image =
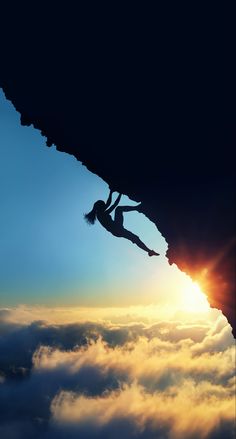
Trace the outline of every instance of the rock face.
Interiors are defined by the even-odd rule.
[[[88,169],[101,177],[116,190],[126,194],[136,201],[142,201],[142,212],[154,222],[169,244],[168,255],[170,263],[175,263],[200,283],[207,294],[212,305],[221,309],[235,329],[235,206],[233,150],[235,143],[232,109],[229,101],[226,81],[215,74],[214,50],[208,40],[196,38],[195,34],[174,37],[150,24],[144,28],[128,22],[120,33],[117,23],[101,30],[92,16],[92,34],[82,26],[79,30],[71,24],[72,32],[64,33],[58,28],[43,27],[43,36],[36,25],[30,28],[32,50],[28,50],[29,34],[17,33],[17,38],[6,45],[0,75],[0,85],[21,115],[22,125],[32,124],[46,136],[48,145],[55,144],[58,150],[72,154],[86,165]]]

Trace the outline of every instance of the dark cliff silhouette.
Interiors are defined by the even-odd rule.
[[[141,241],[139,237],[130,231],[124,228],[123,224],[124,220],[123,213],[137,210],[138,212],[140,205],[134,206],[121,206],[117,207],[120,201],[122,194],[119,194],[115,202],[111,206],[112,196],[112,192],[111,190],[109,196],[106,202],[99,200],[95,202],[93,208],[89,213],[84,215],[86,220],[90,225],[95,223],[94,222],[98,219],[101,225],[108,231],[117,237],[122,237],[127,239],[138,246],[141,249],[147,252],[149,256],[160,255],[154,251],[150,249]],[[114,221],[110,214],[115,209]]]
[[[168,242],[168,259],[201,283],[212,305],[221,309],[235,328],[235,207],[234,177],[235,117],[230,81],[232,56],[227,51],[229,46],[211,9],[199,13],[176,5],[166,12],[136,7],[113,12],[100,5],[92,6],[88,12],[58,6],[56,11],[27,10],[27,14],[15,10],[10,17],[12,38],[6,34],[1,55],[0,85],[21,115],[22,125],[32,124],[46,136],[48,146],[55,144],[58,150],[72,154],[86,165],[88,169],[101,177],[116,191],[126,194],[134,200],[142,202],[142,212],[155,223]]]

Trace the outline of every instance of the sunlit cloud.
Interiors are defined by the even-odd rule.
[[[157,432],[165,431],[167,437],[176,438],[206,438],[224,422],[232,422],[235,409],[233,399],[228,399],[223,387],[216,388],[206,382],[196,386],[195,382],[187,381],[179,386],[174,386],[163,392],[147,393],[144,388],[135,384],[127,386],[99,397],[89,398],[83,395],[67,392],[60,392],[52,402],[52,408],[53,419],[59,426],[68,424],[77,425],[78,431],[83,430],[86,425],[90,427],[91,434],[98,429],[105,430],[108,425],[117,425],[123,421],[128,420],[133,423],[134,436],[139,437],[138,434],[146,432],[155,433],[160,437]]]
[[[235,344],[230,325],[219,310],[200,313],[175,312],[170,319],[162,319],[163,311],[154,306],[145,307],[76,309],[68,308],[47,308],[22,306],[0,310],[0,432],[2,437],[39,437],[43,439],[91,438],[108,439],[116,435],[125,439],[209,439],[222,438],[233,439],[235,403]]]
[[[19,305],[15,307],[11,307],[0,310],[0,318],[15,324],[28,324],[36,320],[42,320],[57,324],[69,323],[87,321],[107,321],[123,323],[139,322],[140,321],[151,324],[164,319],[170,320],[191,321],[198,319],[204,321],[205,324],[210,324],[222,313],[218,310],[210,308],[206,296],[200,289],[196,283],[195,285],[187,275],[177,291],[178,301],[174,295],[171,303],[171,297],[160,298],[160,303],[150,303],[146,305],[119,306],[111,307],[60,306],[56,307],[42,306]]]

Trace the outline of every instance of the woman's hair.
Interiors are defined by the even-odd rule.
[[[83,215],[85,216],[84,217],[86,221],[89,225],[93,225],[95,223],[96,219],[96,210],[95,205],[92,210],[88,213]]]
[[[88,213],[83,215],[86,221],[89,225],[93,225],[95,223],[97,216],[97,210],[99,207],[104,209],[105,205],[105,202],[101,200],[98,200],[94,205],[92,210]]]

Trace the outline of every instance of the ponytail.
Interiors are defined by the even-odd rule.
[[[83,215],[85,216],[84,217],[88,225],[93,225],[95,223],[96,219],[96,210],[95,205],[92,210],[88,213]]]

